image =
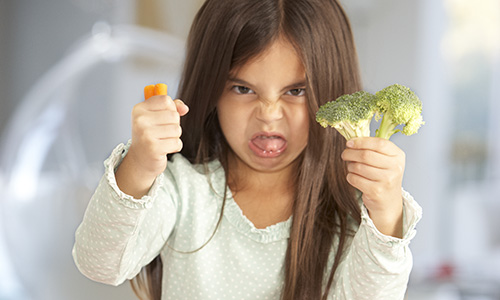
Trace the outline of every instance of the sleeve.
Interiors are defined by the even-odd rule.
[[[336,279],[331,291],[332,299],[341,300],[341,299],[400,300],[404,299],[410,274],[413,264],[412,254],[409,248],[409,243],[416,233],[415,227],[422,215],[422,209],[408,192],[403,190],[403,238],[398,238],[382,234],[375,226],[368,214],[366,207],[362,205],[361,215],[362,221],[335,275]]]
[[[136,199],[122,192],[118,187],[115,176],[115,170],[126,154],[130,145],[130,141],[127,146],[120,144],[113,151],[111,155],[104,163],[105,173],[89,203],[82,222],[76,231],[75,242],[72,253],[76,265],[82,274],[95,281],[113,285],[118,285],[136,276],[140,270],[158,255],[174,227],[176,220],[176,209],[178,202],[176,198],[176,189],[173,180],[168,172],[159,175],[146,195],[140,199]]]

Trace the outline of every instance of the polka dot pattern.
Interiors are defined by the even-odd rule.
[[[73,254],[75,262],[82,273],[93,280],[113,285],[117,285],[136,276],[141,268],[160,254],[164,265],[162,299],[279,299],[283,283],[284,264],[291,219],[262,229],[257,229],[243,214],[228,191],[224,215],[219,227],[208,244],[193,253],[186,253],[200,248],[212,236],[222,208],[224,189],[224,172],[217,160],[208,164],[210,175],[204,175],[200,166],[193,166],[179,154],[174,155],[165,172],[158,177],[147,195],[140,199],[134,199],[120,191],[114,177],[114,170],[126,154],[129,146],[121,144],[105,162],[106,171],[89,204],[82,223],[77,230]],[[421,216],[421,209],[409,194],[404,191],[404,239],[386,236],[378,231],[362,205],[362,222],[359,227],[353,226],[355,233],[348,241],[344,255],[336,273],[329,299],[402,299],[412,266],[412,257],[408,245],[415,234],[415,227]],[[334,241],[328,265],[332,266],[338,241]]]

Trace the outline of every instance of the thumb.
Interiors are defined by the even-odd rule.
[[[176,106],[177,111],[181,117],[187,114],[189,110],[189,108],[182,100],[178,99],[177,98],[174,102]]]

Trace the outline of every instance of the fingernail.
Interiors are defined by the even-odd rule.
[[[349,147],[353,147],[354,146],[354,142],[351,140],[350,140],[346,142],[346,146]]]

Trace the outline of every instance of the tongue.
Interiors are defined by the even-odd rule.
[[[261,137],[254,138],[253,142],[256,146],[262,150],[267,151],[276,151],[280,149],[284,146],[285,142],[282,138],[278,137]]]

